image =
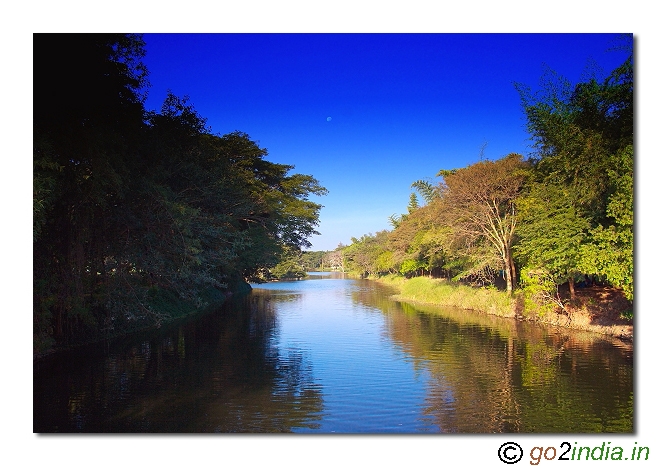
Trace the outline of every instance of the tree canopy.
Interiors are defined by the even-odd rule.
[[[33,159],[34,325],[36,343],[45,346],[80,342],[160,323],[169,317],[167,302],[181,309],[197,309],[278,263],[284,248],[309,247],[308,237],[316,233],[321,205],[309,199],[327,192],[312,176],[292,172],[294,166],[266,161],[267,152],[242,131],[220,136],[213,133],[186,98],[168,94],[160,112],[148,112],[142,107],[148,72],[142,62],[144,44],[140,36],[116,34],[36,34],[34,40],[34,155]]]
[[[575,274],[593,274],[624,290],[629,299],[633,299],[633,54],[605,79],[592,78],[574,86],[565,81],[551,81],[545,91],[533,92],[525,88],[519,88],[535,150],[535,166],[533,184],[523,201],[525,225],[521,234],[522,249],[526,254],[526,266],[544,266],[559,278],[566,276],[570,281]],[[565,258],[554,261],[543,256],[555,222],[562,233],[557,243],[550,246],[562,252]]]
[[[515,202],[520,192],[527,174],[527,165],[519,154],[510,154],[500,160],[493,162],[484,160],[465,168],[444,176],[443,191],[444,208],[442,214],[447,217],[447,223],[452,227],[454,235],[465,244],[471,256],[477,256],[479,265],[495,267],[493,263],[488,261],[488,245],[504,270],[508,293],[513,292],[516,282],[516,273],[513,255],[517,217]]]

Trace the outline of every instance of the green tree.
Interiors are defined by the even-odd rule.
[[[589,235],[580,248],[577,269],[584,273],[594,274],[623,289],[628,297],[633,297],[633,57],[631,53],[625,62],[604,79],[593,77],[574,86],[562,79],[551,78],[540,92],[532,92],[526,88],[519,88],[528,122],[527,126],[534,140],[537,182],[560,187],[566,190],[573,216],[589,223]],[[535,229],[531,235],[547,235],[547,231]],[[542,242],[546,240],[532,236],[525,241]],[[552,208],[562,208],[561,204],[555,203]]]
[[[279,263],[270,269],[270,275],[279,280],[290,280],[301,279],[307,276],[307,272],[301,261],[301,252],[293,249],[285,247]]]
[[[321,205],[311,201],[309,196],[327,193],[311,175],[291,174],[293,166],[267,162],[266,151],[241,132],[215,136],[187,99],[168,93],[160,112],[144,112],[142,95],[147,72],[141,62],[143,43],[139,36],[111,34],[35,36],[34,176],[33,180],[34,314],[35,341],[64,344],[96,339],[164,321],[167,301],[182,310],[204,307],[209,300],[278,264],[284,248],[309,247],[308,237],[316,233]]]
[[[408,205],[408,213],[412,213],[417,210],[420,206],[419,207],[418,199],[416,193],[412,192],[410,195],[410,197]]]
[[[416,189],[417,191],[423,198],[427,204],[432,203],[438,196],[438,192],[435,186],[433,186],[430,182],[423,180],[418,180],[412,183],[411,187]]]
[[[622,288],[627,298],[633,300],[634,289],[633,276],[633,255],[634,245],[633,222],[633,147],[627,146],[626,150],[617,153],[612,157],[615,163],[611,177],[613,189],[607,207],[609,226],[598,225],[591,232],[591,240],[583,246],[582,251],[581,268],[589,273],[605,277],[609,283]]]
[[[552,276],[556,285],[568,281],[571,298],[575,298],[574,280],[582,273],[581,260],[583,247],[589,236],[589,221],[580,215],[575,208],[575,202],[572,195],[566,186],[543,183],[536,183],[523,195],[517,200],[518,214],[517,232],[519,240],[516,246],[516,255],[526,267],[534,269],[544,269]]]
[[[370,275],[376,275],[383,272],[388,272],[385,269],[386,265],[391,265],[386,263],[387,258],[384,254],[388,249],[387,245],[389,232],[385,230],[374,234],[367,234],[358,239],[352,237],[352,243],[348,246],[344,247],[341,252],[344,259],[344,268],[346,272],[356,273],[362,277],[366,277]]]
[[[438,210],[438,205],[435,201],[411,212],[389,235],[388,247],[392,253],[392,259],[401,273],[411,275],[426,272],[431,273],[437,269],[443,270],[447,267],[446,260],[450,258],[450,251],[449,247],[451,240],[448,227],[442,222],[443,218]],[[402,266],[407,260],[411,266]],[[416,270],[414,264],[419,264]]]
[[[303,251],[300,256],[300,262],[305,270],[310,271],[315,271],[326,267],[324,258],[328,251]]]

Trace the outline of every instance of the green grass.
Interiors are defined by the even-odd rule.
[[[398,293],[392,297],[398,301],[421,304],[420,308],[435,314],[447,314],[456,309],[465,314],[464,310],[472,310],[502,317],[516,318],[533,322],[566,327],[617,336],[624,335],[621,329],[619,334],[613,332],[614,326],[590,325],[589,312],[584,304],[581,308],[558,313],[551,303],[538,302],[527,296],[524,290],[518,289],[510,297],[506,292],[487,288],[476,288],[444,280],[421,277],[409,279],[398,276],[386,276],[378,279],[378,282],[394,289]],[[629,309],[621,313],[621,318],[631,325],[634,313]],[[428,309],[429,304],[432,308]]]
[[[401,277],[391,276],[379,279],[380,282],[395,288],[399,291],[398,299],[422,303],[457,307],[463,309],[469,309],[486,312],[486,313],[505,317],[511,317],[515,315],[515,300],[508,296],[505,292],[492,289],[478,288],[452,283],[446,280],[434,279],[426,277],[417,277],[410,279],[405,279]]]

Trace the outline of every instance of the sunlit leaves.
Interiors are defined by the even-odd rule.
[[[633,298],[633,59],[632,55],[606,79],[591,78],[574,86],[557,84],[546,88],[546,92],[532,94],[525,89],[521,90],[529,130],[535,143],[537,162],[533,188],[521,201],[521,241],[518,248],[525,263],[545,267],[560,280],[564,276],[571,278],[577,273],[592,274],[612,285],[621,287],[629,298]],[[562,92],[547,91],[559,88]]]
[[[517,257],[525,264],[540,268],[544,268],[554,275],[558,284],[572,278],[581,271],[580,262],[582,244],[589,240],[589,222],[575,208],[576,198],[564,185],[536,183],[518,199],[517,204],[519,213],[517,231],[520,239],[515,248]]]

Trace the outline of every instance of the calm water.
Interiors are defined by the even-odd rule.
[[[586,333],[556,330],[454,309],[434,310],[389,300],[390,291],[371,281],[350,280],[334,275],[314,275],[308,280],[257,285],[249,296],[227,303],[222,309],[185,323],[122,342],[72,353],[34,365],[34,432],[200,432],[399,433],[554,432],[633,432],[633,346]]]

